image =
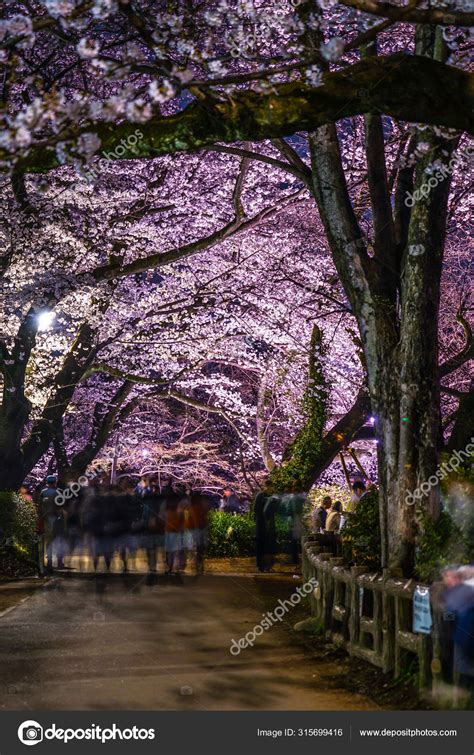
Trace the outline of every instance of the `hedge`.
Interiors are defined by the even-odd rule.
[[[209,516],[208,529],[208,540],[207,555],[212,558],[243,556],[255,556],[255,522],[251,514],[232,514],[224,512],[212,511]],[[288,552],[290,544],[290,532],[286,520],[276,516],[277,552]]]
[[[34,504],[13,492],[5,491],[0,493],[0,576],[12,577],[32,575],[38,573],[38,564],[36,556],[37,542],[36,526],[37,522],[37,516]]]

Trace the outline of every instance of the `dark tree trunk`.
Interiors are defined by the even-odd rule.
[[[409,170],[401,170],[396,190],[395,217],[393,222],[385,169],[383,134],[378,116],[366,117],[367,158],[368,176],[373,216],[373,254],[369,255],[366,241],[362,236],[346,185],[335,126],[323,126],[310,136],[314,193],[331,248],[335,264],[357,320],[364,354],[378,446],[383,565],[397,571],[412,574],[415,548],[415,509],[406,504],[406,495],[436,472],[441,435],[440,424],[438,354],[438,315],[441,271],[446,227],[447,203],[450,183],[449,175],[408,209],[405,190],[412,180]],[[437,158],[447,163],[457,142],[439,137],[430,129],[422,133],[422,141],[428,143],[427,155],[418,161],[413,190],[419,189],[427,182],[426,166]],[[419,53],[433,55],[441,53],[432,30],[424,30],[418,39]],[[433,486],[423,508],[434,518],[439,510],[437,488]]]

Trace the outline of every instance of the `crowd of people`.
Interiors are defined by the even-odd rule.
[[[129,478],[122,478],[118,484],[110,484],[105,477],[95,477],[75,495],[67,497],[58,488],[56,477],[50,475],[39,497],[39,530],[45,554],[45,569],[49,573],[54,567],[63,568],[65,556],[90,555],[96,572],[102,562],[109,572],[114,557],[118,556],[123,573],[128,571],[130,559],[141,549],[146,553],[149,581],[153,582],[159,560],[163,563],[165,575],[181,575],[190,561],[194,562],[195,574],[203,572],[207,535],[207,523],[210,501],[207,495],[170,483],[161,489],[156,480],[144,478],[134,487]]]
[[[156,479],[142,478],[135,487],[127,476],[111,485],[106,476],[96,476],[75,495],[67,496],[58,487],[56,477],[50,475],[39,497],[39,530],[44,551],[46,572],[63,567],[65,557],[85,554],[91,557],[95,572],[102,564],[110,572],[114,557],[124,573],[129,570],[129,561],[141,550],[146,559],[149,584],[154,582],[160,566],[165,575],[181,575],[190,565],[197,576],[203,572],[207,541],[208,515],[211,508],[237,515],[248,510],[230,487],[225,488],[219,502],[212,501],[207,495],[170,482],[162,488]],[[446,681],[452,682],[453,669],[457,672],[461,685],[474,695],[474,565],[446,569],[438,590],[432,595],[442,617],[440,634],[442,674]],[[303,512],[306,494],[295,491],[280,495],[263,490],[256,495],[253,510],[255,523],[256,559],[258,571],[272,572],[277,551],[277,516],[286,521],[290,535],[292,564],[298,564],[300,544],[303,533]],[[358,480],[352,484],[350,502],[345,508],[340,500],[325,496],[311,514],[311,528],[319,542],[331,546],[335,555],[340,555],[343,530],[360,501],[373,491],[373,486]],[[30,496],[25,488],[20,491],[25,498]]]
[[[330,496],[324,496],[319,505],[312,511],[312,530],[314,534],[339,534],[343,528],[348,516],[354,511],[359,501],[369,492],[364,482],[357,480],[352,486],[350,503],[345,510],[341,501],[337,500],[333,502]]]
[[[346,523],[356,508],[359,501],[370,492],[373,486],[366,487],[366,484],[362,480],[358,480],[352,484],[350,501],[345,510],[342,502],[339,500],[333,501],[329,495],[323,497],[319,505],[314,508],[311,518],[311,527],[313,534],[317,534],[320,544],[325,545],[331,548],[334,555],[340,556],[342,552],[342,532]]]
[[[162,488],[157,479],[144,477],[135,486],[128,476],[111,485],[106,475],[97,475],[73,494],[68,495],[68,485],[59,489],[56,475],[49,475],[39,497],[39,530],[44,551],[46,572],[63,567],[67,556],[90,555],[96,571],[102,562],[109,571],[114,556],[118,556],[123,573],[128,571],[130,559],[140,550],[145,551],[149,575],[156,574],[158,561],[165,565],[165,574],[181,574],[192,559],[197,573],[202,572],[207,540],[207,520],[209,510],[213,507],[225,513],[244,514],[249,509],[230,487],[225,487],[217,505],[206,495],[170,481]],[[303,509],[307,494],[295,491],[280,495],[264,491],[257,493],[253,509],[256,533],[256,560],[258,571],[272,572],[277,550],[276,515],[286,520],[290,536],[291,562],[298,565],[303,529]],[[351,504],[344,510],[342,502],[326,496],[311,514],[312,532],[325,537],[336,551],[341,530],[357,503],[368,492],[363,481],[357,481],[352,485]],[[30,497],[25,487],[21,492],[24,497]]]

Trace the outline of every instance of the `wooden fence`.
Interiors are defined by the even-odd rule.
[[[440,664],[431,662],[439,656],[439,639],[438,630],[440,617],[432,603],[433,628],[430,634],[412,632],[413,596],[417,587],[425,587],[413,580],[395,579],[386,573],[368,573],[364,567],[344,567],[344,559],[333,556],[325,547],[318,544],[316,536],[308,536],[303,539],[303,580],[316,579],[318,584],[310,596],[311,614],[319,621],[327,639],[346,650],[350,655],[358,657],[398,677],[410,668],[414,659],[418,659],[419,682],[423,687],[437,681],[436,677]]]

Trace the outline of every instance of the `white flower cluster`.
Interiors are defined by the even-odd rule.
[[[330,62],[337,62],[342,56],[344,52],[345,47],[345,43],[343,39],[339,37],[334,37],[326,43],[321,45],[321,53],[324,59]]]
[[[53,18],[66,17],[74,10],[75,6],[75,0],[42,0],[43,5],[45,6],[48,12]]]
[[[76,50],[80,57],[85,60],[95,59],[99,54],[100,50],[100,44],[97,40],[86,38],[82,38],[76,46]]]

